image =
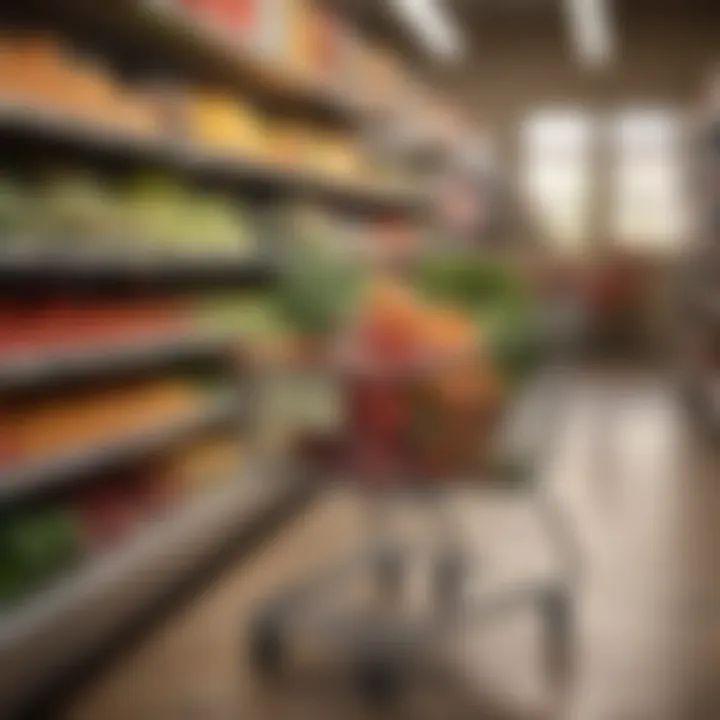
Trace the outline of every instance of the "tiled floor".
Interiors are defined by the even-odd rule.
[[[418,676],[397,715],[415,718],[535,718],[589,720],[710,720],[720,717],[720,589],[715,570],[720,538],[720,460],[691,439],[665,385],[655,379],[619,376],[583,379],[569,387],[560,431],[548,426],[553,451],[545,479],[568,519],[581,551],[582,569],[576,594],[576,627],[572,649],[572,675],[562,687],[550,681],[543,664],[542,623],[531,607],[486,623],[464,623],[431,649],[433,674]],[[310,666],[301,662],[284,683],[262,687],[250,675],[242,652],[249,610],[257,600],[358,542],[363,524],[358,501],[346,492],[330,493],[247,565],[230,572],[192,607],[171,620],[78,701],[65,720],[171,720],[184,718],[316,720],[373,716],[347,689],[347,668],[339,662]],[[450,512],[459,531],[483,558],[479,574],[468,586],[469,597],[513,578],[545,577],[556,570],[555,558],[529,504],[522,499],[464,492],[452,498]],[[415,536],[428,537],[428,529],[408,511]],[[412,610],[421,609],[422,577],[418,574]]]

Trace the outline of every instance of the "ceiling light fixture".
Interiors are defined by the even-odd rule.
[[[567,20],[571,38],[575,51],[580,62],[589,67],[596,68],[604,66],[611,62],[614,50],[614,42],[610,8],[608,0],[565,0]]]
[[[462,42],[458,29],[438,0],[392,0],[392,5],[395,11],[420,39],[432,53],[445,59],[455,59],[462,53]]]

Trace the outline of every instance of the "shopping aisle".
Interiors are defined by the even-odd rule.
[[[530,609],[483,627],[464,628],[451,651],[438,647],[444,671],[432,682],[424,681],[409,695],[402,716],[423,718],[474,717],[567,717],[589,720],[715,717],[712,679],[720,665],[715,639],[720,631],[719,588],[712,578],[712,557],[719,538],[712,519],[720,504],[718,465],[691,443],[666,385],[652,379],[623,376],[585,379],[571,388],[563,429],[547,476],[577,534],[584,560],[578,603],[574,679],[560,701],[542,670],[542,627]],[[111,720],[123,718],[310,718],[365,717],[365,713],[344,687],[346,675],[339,666],[322,674],[299,671],[288,684],[263,689],[252,680],[242,654],[248,613],[259,598],[355,544],[362,524],[356,501],[346,493],[329,494],[247,564],[232,570],[192,607],[170,621],[79,699],[65,720]],[[483,555],[483,583],[553,571],[551,553],[526,504],[513,498],[464,496],[454,503],[459,525]]]

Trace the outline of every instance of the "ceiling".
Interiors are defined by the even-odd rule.
[[[390,0],[326,0],[350,15],[370,34],[388,43],[406,57],[406,64],[465,108],[472,115],[501,133],[530,108],[549,103],[565,102],[606,104],[634,102],[688,104],[696,99],[710,66],[720,61],[717,39],[720,28],[720,0],[610,0],[616,49],[612,64],[600,71],[589,70],[576,61],[564,11],[565,0],[445,0],[465,40],[465,51],[458,61],[442,62],[428,53],[392,10]]]
[[[538,29],[554,25],[558,32],[565,32],[564,6],[568,0],[444,0],[446,4],[462,29],[472,37],[471,47],[479,46],[482,39],[499,30],[506,31],[540,22]],[[659,19],[692,23],[718,22],[716,26],[720,31],[720,0],[609,0],[616,23],[621,27],[631,27],[648,22],[655,22]],[[387,0],[327,0],[331,6],[338,8],[375,34],[387,39],[405,52],[419,56],[425,52],[398,19]]]

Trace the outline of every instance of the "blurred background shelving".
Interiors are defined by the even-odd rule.
[[[717,118],[716,102],[711,93],[695,126],[692,141],[693,187],[698,218],[695,235],[684,259],[679,285],[683,312],[681,324],[682,334],[680,341],[682,382],[690,413],[712,442],[716,442],[720,435],[720,160],[720,123]]]

